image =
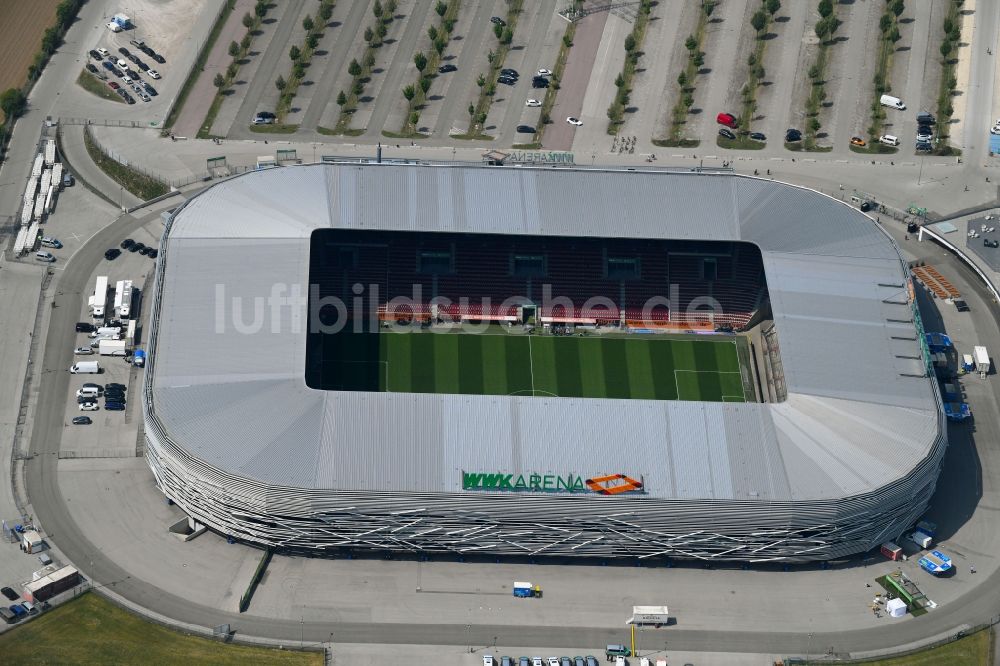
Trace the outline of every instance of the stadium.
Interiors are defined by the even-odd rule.
[[[899,535],[922,515],[933,493],[947,441],[943,414],[906,263],[887,234],[868,217],[829,197],[787,184],[730,174],[620,170],[338,163],[256,171],[212,186],[172,212],[163,236],[153,292],[143,402],[147,459],[161,491],[196,520],[226,537],[278,550],[333,555],[357,551],[496,556],[783,561],[826,560],[863,552]]]

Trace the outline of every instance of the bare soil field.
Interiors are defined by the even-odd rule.
[[[59,0],[32,0],[16,2],[0,2],[0,91],[23,85],[27,79],[29,66],[35,54],[39,49],[44,31],[55,23],[55,10]]]

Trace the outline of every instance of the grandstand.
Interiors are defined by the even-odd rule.
[[[266,547],[325,555],[361,550],[466,555],[781,561],[827,560],[865,551],[899,536],[923,514],[933,493],[947,442],[941,403],[906,265],[888,234],[862,213],[819,193],[768,180],[722,174],[470,166],[333,163],[256,171],[214,185],[173,211],[163,237],[152,294],[149,354],[142,395],[147,459],[160,490],[194,519],[225,536]]]

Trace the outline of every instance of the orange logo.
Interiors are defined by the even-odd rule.
[[[587,479],[585,482],[588,488],[593,492],[606,495],[615,495],[623,493],[643,491],[643,483],[635,480],[623,474],[613,474],[604,476]]]

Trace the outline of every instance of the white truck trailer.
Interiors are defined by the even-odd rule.
[[[669,624],[669,615],[667,605],[662,606],[633,606],[633,612],[632,617],[627,620],[625,624],[642,625],[652,625],[657,627]]]
[[[107,298],[108,280],[108,276],[98,276],[96,280],[95,293],[89,299],[89,304],[92,315],[92,317],[96,319],[105,317],[105,311]]]
[[[124,340],[100,339],[99,342],[98,351],[100,355],[109,356],[127,356],[127,342]]]
[[[132,295],[132,280],[125,280],[117,283],[116,287],[115,306],[115,312],[118,318],[124,320],[129,318],[131,309]]]
[[[987,348],[983,346],[974,346],[974,357],[976,368],[981,378],[984,378],[990,373],[991,363]]]

